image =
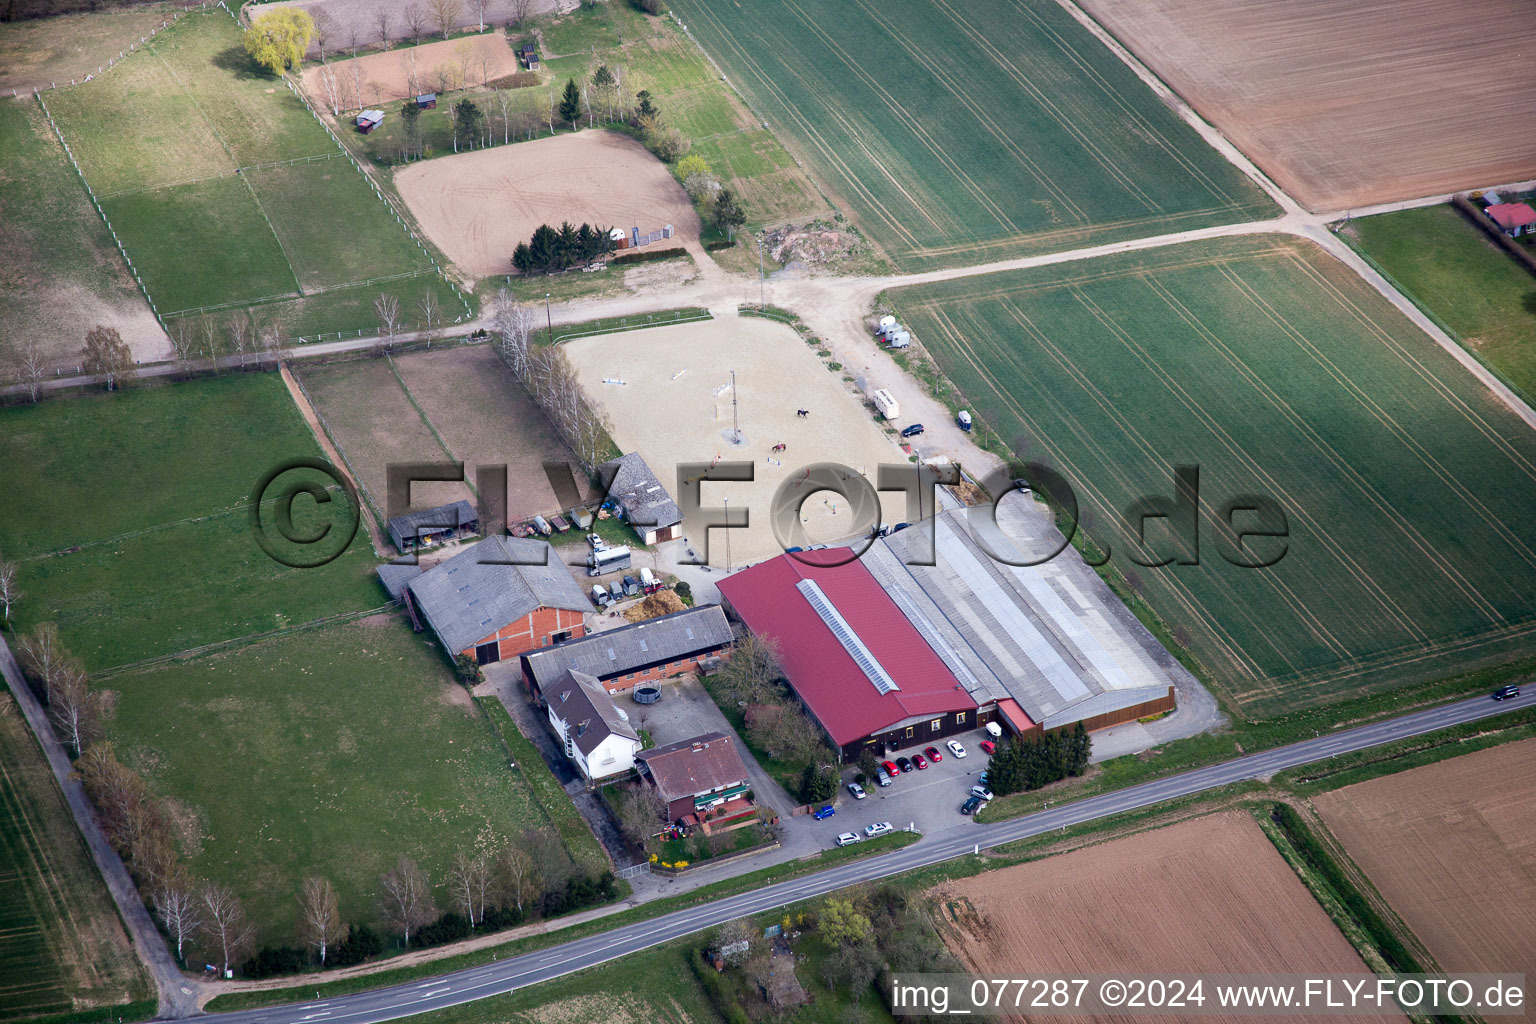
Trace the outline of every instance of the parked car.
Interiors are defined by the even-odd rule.
[[[1521,692],[1519,686],[1515,685],[1506,685],[1493,692],[1492,698],[1497,701],[1519,697]]]
[[[597,533],[588,533],[586,539],[593,550],[602,550],[607,547],[605,542]]]
[[[893,832],[895,827],[889,822],[879,822],[868,825],[864,830],[865,836],[869,838],[873,838]]]
[[[914,754],[911,759],[915,770],[925,770],[928,766],[928,762],[923,754]]]
[[[908,773],[915,770],[915,764],[907,757],[903,756],[897,758],[896,763],[901,773]]]
[[[978,784],[986,787],[989,783],[989,771],[983,771],[978,778]]]
[[[847,784],[847,788],[851,795],[857,800],[865,799],[867,794],[863,787],[856,781]]]
[[[879,787],[888,787],[891,783],[891,776],[883,766],[877,768],[876,776]]]
[[[980,797],[972,795],[963,803],[960,810],[962,814],[969,815],[973,814],[976,809],[980,807],[983,802]]]
[[[836,839],[836,845],[840,847],[851,845],[861,841],[861,837],[851,832],[845,832],[838,835]]]
[[[936,747],[931,746],[925,749],[924,753],[930,762],[937,763],[942,761],[942,755]]]
[[[983,752],[989,755],[993,754],[996,748],[994,743],[988,739],[980,742],[979,746]]]
[[[901,437],[905,438],[909,438],[923,434],[925,429],[922,423],[914,423],[902,429],[900,432]]]
[[[901,773],[901,770],[896,763],[888,760],[881,763],[881,768],[893,778]]]
[[[957,758],[963,758],[967,756],[967,752],[964,746],[956,740],[949,740],[946,745],[953,755]]]
[[[971,795],[979,798],[984,801],[989,801],[993,799],[993,795],[989,789],[983,785],[975,785],[970,789]]]
[[[813,816],[815,820],[824,820],[834,815],[836,810],[829,803],[816,811]]]

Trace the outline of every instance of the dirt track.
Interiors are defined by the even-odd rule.
[[[513,249],[543,223],[558,225],[563,221],[618,227],[638,226],[643,234],[673,223],[676,236],[655,246],[696,246],[701,225],[687,196],[663,164],[631,138],[610,131],[586,131],[419,162],[396,171],[395,184],[425,232],[462,274],[476,278],[509,272]]]
[[[1536,778],[1529,769],[1536,754],[1536,740],[1525,740],[1344,788],[1315,798],[1318,811],[1371,881],[1448,972],[1532,971],[1536,966],[1536,792]]]
[[[1398,0],[1388,6],[1375,0],[1295,0],[1282,4],[1252,0],[1080,0],[1080,4],[1303,205],[1315,210],[1334,210],[1529,178],[1536,173],[1536,133],[1509,129],[1527,123],[1536,101],[1536,76],[1530,69],[1536,31],[1528,0]]]
[[[438,70],[444,68],[452,88],[466,84],[480,85],[519,70],[517,60],[505,36],[498,32],[479,36],[438,42],[333,62],[332,67],[344,109],[391,102],[439,89]],[[328,93],[321,80],[322,68],[312,67],[303,73],[302,80],[307,95],[323,102]],[[356,102],[354,69],[361,69],[361,103]],[[413,90],[410,83],[412,58],[414,62],[416,84]]]

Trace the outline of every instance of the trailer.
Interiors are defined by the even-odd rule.
[[[885,420],[895,420],[899,415],[899,406],[893,395],[887,389],[878,389],[872,393],[872,402]]]
[[[556,514],[551,517],[550,522],[554,529],[559,532],[568,532],[571,528],[571,523],[561,515]]]
[[[549,522],[540,515],[535,515],[532,520],[532,524],[538,533],[546,537],[550,536],[553,530]]]
[[[897,322],[895,317],[890,315],[885,315],[879,319],[876,331],[877,336],[884,337],[888,330],[896,326]]]
[[[611,572],[629,569],[631,564],[631,549],[625,546],[594,550],[586,558],[588,576],[599,576]]]
[[[640,571],[640,579],[641,587],[645,594],[652,594],[662,589],[661,583],[649,567],[642,567]]]
[[[885,335],[885,339],[892,349],[904,349],[911,346],[911,337],[909,332],[904,329],[898,328]]]
[[[616,580],[609,582],[608,588],[613,602],[617,602],[623,599],[624,595],[624,591],[620,582]]]
[[[623,590],[626,596],[635,596],[639,594],[641,589],[638,579],[634,575],[625,574],[622,579]]]
[[[574,506],[569,511],[570,518],[576,527],[584,531],[590,529],[593,521],[592,513],[586,509],[580,506]]]
[[[606,607],[610,602],[610,597],[606,588],[600,585],[593,585],[590,592],[590,597],[596,607],[600,609]]]
[[[972,430],[973,424],[971,414],[965,410],[961,410],[957,415],[957,424],[963,431],[968,433]]]

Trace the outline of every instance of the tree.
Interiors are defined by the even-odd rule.
[[[403,9],[402,14],[406,28],[414,44],[419,44],[426,22],[426,14],[418,3],[412,2]]]
[[[97,324],[87,332],[82,352],[85,372],[104,378],[107,390],[115,390],[119,379],[125,379],[133,374],[134,360],[131,350],[115,328]]]
[[[592,73],[591,80],[592,92],[597,101],[605,107],[606,112],[606,120],[613,120],[613,106],[617,93],[617,83],[613,72],[604,64],[600,64]]]
[[[799,786],[799,798],[807,804],[825,801],[832,796],[836,788],[836,772],[828,770],[822,765],[813,760],[806,764],[802,774]]]
[[[520,302],[506,289],[499,289],[493,301],[492,311],[493,329],[497,337],[496,344],[497,351],[519,381],[525,381],[529,371],[529,346],[534,328],[535,320],[532,309]],[[521,247],[526,252],[526,244]]]
[[[186,940],[202,928],[204,921],[202,904],[189,879],[182,872],[178,871],[164,877],[152,894],[156,916],[174,943],[177,961],[185,966],[184,944]]]
[[[0,560],[0,614],[8,622],[11,616],[11,608],[25,595],[19,586],[18,569],[15,563],[7,561]]]
[[[443,38],[447,39],[461,12],[461,7],[458,0],[428,0],[428,9],[432,23],[437,27]]]
[[[398,331],[400,314],[398,297],[387,293],[381,293],[374,301],[374,308],[379,327],[379,335],[385,339],[386,345],[392,345],[393,338]]]
[[[511,12],[513,24],[521,27],[533,10],[533,0],[511,0]]]
[[[222,964],[221,976],[228,975],[231,964],[238,961],[248,948],[254,936],[254,928],[248,923],[241,903],[232,890],[222,884],[210,882],[204,885],[200,895],[204,915],[203,934],[211,946],[217,951]]]
[[[478,25],[477,31],[484,32],[485,28],[485,19],[490,0],[471,0],[472,7],[476,14]]]
[[[861,997],[875,980],[881,968],[881,959],[879,949],[871,936],[867,934],[860,939],[835,946],[822,965],[823,979],[829,988],[844,987]]]
[[[411,859],[402,857],[396,866],[381,877],[383,915],[392,927],[403,934],[404,944],[408,947],[411,932],[433,920],[438,913],[431,895],[428,877]]]
[[[29,334],[25,339],[14,346],[11,353],[11,362],[18,377],[27,386],[29,400],[34,403],[39,400],[42,381],[47,371],[47,361],[40,343],[36,337]]]
[[[715,676],[716,684],[727,699],[747,702],[753,704],[772,702],[781,695],[780,682],[783,676],[776,646],[770,638],[749,633],[733,644],[730,658],[725,662]]]
[[[329,947],[340,941],[345,933],[339,911],[338,901],[333,887],[329,879],[321,877],[309,877],[303,883],[299,897],[300,915],[300,936],[305,945],[317,953],[320,965],[324,967]]]
[[[636,96],[638,103],[636,110],[637,118],[648,118],[655,119],[660,117],[660,109],[654,105],[651,93],[647,90],[640,90]]]
[[[728,187],[721,189],[716,197],[714,205],[714,219],[718,228],[727,232],[728,238],[734,240],[734,230],[745,223],[746,216],[734,191]]]
[[[759,931],[748,918],[737,918],[718,927],[708,945],[727,965],[738,966],[744,964],[761,945]]]
[[[429,287],[421,293],[418,305],[422,327],[422,334],[430,348],[432,342],[439,335],[442,324],[442,310],[440,302],[432,289]]]
[[[456,852],[449,870],[448,880],[451,899],[454,909],[468,919],[472,930],[484,917],[486,896],[489,885],[490,869],[486,856],[482,853],[471,856],[465,850]]]
[[[817,912],[817,931],[828,945],[835,946],[857,942],[871,935],[872,924],[868,916],[856,909],[852,901],[844,898],[831,898],[825,902]]]
[[[210,369],[216,376],[219,372],[219,360],[224,352],[224,344],[216,323],[212,316],[206,315],[199,320],[200,335],[198,348],[201,355],[208,360]]]
[[[73,658],[65,658],[56,668],[50,687],[51,699],[49,707],[51,716],[63,742],[73,749],[75,758],[80,758],[88,744],[97,734],[97,702],[89,687],[88,677],[82,665]]]
[[[241,370],[245,369],[246,353],[250,344],[250,322],[246,315],[240,312],[234,312],[226,319],[226,332],[228,336],[231,351],[237,356]]]
[[[638,846],[647,847],[661,829],[666,808],[653,786],[642,782],[627,787],[619,793],[615,802],[615,815],[621,831],[626,839]]]
[[[280,77],[288,68],[298,68],[314,36],[315,26],[311,16],[301,9],[291,7],[267,11],[255,17],[244,35],[244,45],[247,52],[255,61]]]
[[[474,102],[465,98],[453,107],[453,139],[456,153],[461,142],[471,148],[484,132],[485,115]]]
[[[68,657],[59,644],[57,626],[51,622],[44,622],[35,627],[32,632],[22,637],[17,644],[20,662],[28,677],[43,688],[41,695],[45,703],[51,702],[51,686],[56,667]]]
[[[636,5],[644,12],[653,16],[659,16],[662,10],[662,5],[661,0],[635,0]]]
[[[641,116],[637,120],[641,142],[660,159],[669,163],[680,159],[691,146],[690,140],[679,131],[665,124],[658,115]]]
[[[382,5],[375,11],[375,22],[378,32],[380,49],[386,51],[389,47],[389,33],[391,18],[389,9]]]
[[[559,106],[559,115],[562,120],[566,121],[574,128],[582,113],[582,105],[580,91],[574,79],[568,79]]]
[[[878,778],[879,766],[878,759],[875,754],[873,747],[866,747],[860,751],[858,762],[858,770],[869,782],[875,782]]]
[[[693,174],[711,174],[711,168],[705,159],[697,154],[690,154],[679,160],[675,169],[678,176],[683,179]]]
[[[497,858],[495,869],[494,888],[498,904],[504,909],[510,906],[516,908],[519,916],[523,915],[525,902],[532,900],[539,894],[539,883],[532,859],[526,851],[516,845],[506,847]]]

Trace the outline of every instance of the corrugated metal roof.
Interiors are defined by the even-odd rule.
[[[417,606],[449,652],[459,653],[540,607],[586,612],[591,606],[577,583],[546,541],[494,536],[481,541],[418,576],[408,584]]]
[[[541,691],[568,669],[576,669],[606,680],[644,665],[676,660],[704,650],[713,650],[732,642],[730,623],[718,605],[705,605],[593,634],[523,654],[523,664]]]
[[[388,529],[397,548],[405,538],[416,539],[419,527],[446,529],[456,529],[478,522],[478,511],[466,500],[459,500],[449,504],[429,509],[422,509],[391,518],[388,522]]]
[[[619,503],[631,523],[645,528],[660,529],[680,523],[683,517],[680,509],[670,494],[638,453],[629,453],[620,458],[600,465],[598,471],[602,479],[607,479],[609,471],[614,474],[607,496]]]

